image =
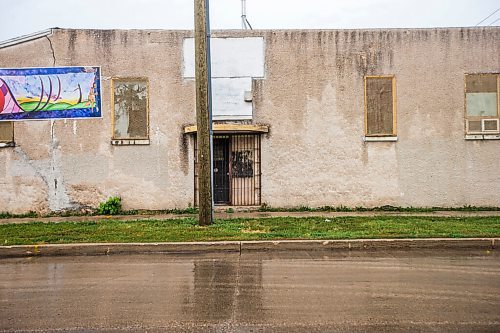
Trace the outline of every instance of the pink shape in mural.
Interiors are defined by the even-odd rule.
[[[11,92],[7,85],[4,81],[0,79],[0,113],[2,114],[6,114],[23,112],[20,107],[19,107],[17,102],[13,97]]]

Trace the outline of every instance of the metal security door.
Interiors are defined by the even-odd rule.
[[[213,149],[214,149],[213,156],[214,190],[214,204],[230,204],[230,174],[229,161],[230,141],[229,137],[218,137],[214,138]]]
[[[218,205],[249,206],[257,206],[261,204],[261,139],[260,135],[250,134],[215,134],[214,139],[213,153],[214,181],[214,203]],[[194,144],[194,190],[195,206],[198,206],[198,171],[199,173],[197,141],[195,137]]]

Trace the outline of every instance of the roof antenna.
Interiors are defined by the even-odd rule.
[[[248,29],[253,30],[252,26],[251,25],[246,16],[246,0],[241,0],[242,8],[242,13],[241,17],[242,21],[242,28],[243,30],[247,30]]]

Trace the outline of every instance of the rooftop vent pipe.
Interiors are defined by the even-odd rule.
[[[251,25],[246,16],[246,0],[241,0],[242,9],[242,13],[241,17],[242,21],[242,28],[243,30],[247,30],[248,29],[253,30],[252,26]]]

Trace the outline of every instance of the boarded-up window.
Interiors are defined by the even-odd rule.
[[[0,143],[5,144],[14,142],[14,129],[13,122],[0,122]]]
[[[465,95],[466,103],[467,133],[499,133],[499,128],[498,124],[499,118],[499,106],[498,95],[500,75],[496,74],[472,74],[466,76],[466,90]]]
[[[373,77],[365,77],[365,99],[366,121],[366,130],[365,134],[368,136],[392,136],[396,134],[396,116],[395,93],[395,78],[391,76]]]
[[[148,83],[147,79],[121,79],[112,79],[113,101],[113,139],[148,139],[149,135],[148,112],[149,105],[148,100]]]

